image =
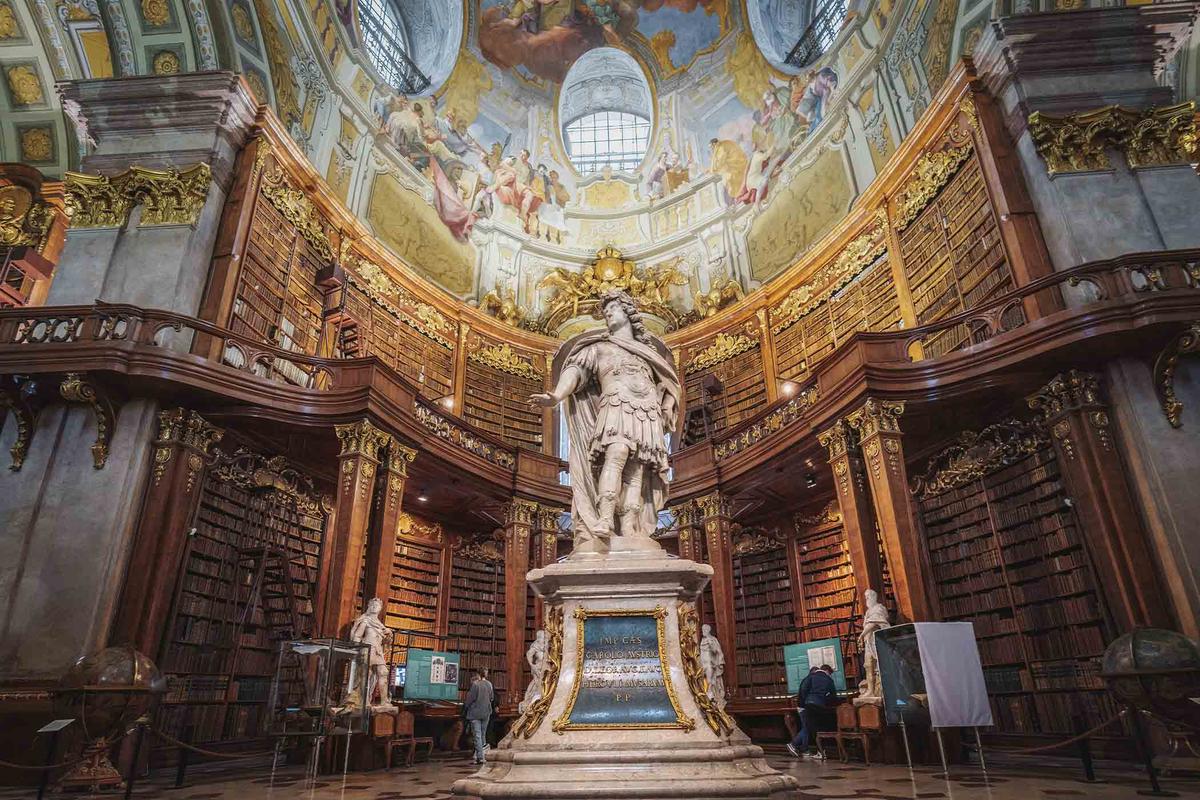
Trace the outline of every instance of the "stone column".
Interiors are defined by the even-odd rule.
[[[715,631],[726,657],[725,681],[731,691],[738,686],[735,618],[733,602],[734,591],[730,531],[732,524],[728,500],[717,491],[694,500],[699,511],[708,563],[714,571],[711,582]]]
[[[190,532],[188,528],[197,508],[212,446],[222,439],[224,431],[210,424],[194,411],[177,408],[158,413],[159,433],[153,447],[153,468],[136,533],[121,602],[109,640],[112,644],[128,644],[157,661],[161,655],[161,644]]]
[[[83,140],[94,141],[91,152],[82,159],[80,173],[68,173],[65,181],[71,225],[47,302],[52,305],[90,304],[97,299],[165,309],[195,316],[199,309],[225,200],[233,179],[234,162],[256,117],[257,105],[236,76],[226,71],[106,80],[73,81],[62,85],[59,92]]]
[[[885,591],[874,509],[867,491],[866,481],[854,431],[844,419],[840,419],[818,437],[818,441],[828,452],[849,551],[857,592],[860,596],[867,589],[873,589],[884,597]]]
[[[328,572],[324,580],[323,611],[319,628],[323,637],[342,637],[347,633],[346,628],[356,615],[356,598],[366,544],[381,449],[390,443],[391,437],[364,419],[354,423],[336,426],[335,430],[341,445],[334,521],[330,529],[328,547],[332,548]]]
[[[1197,0],[1007,16],[991,22],[972,54],[980,77],[995,99],[1013,142],[1056,270],[1131,252],[1200,246],[1200,226],[1195,225],[1194,211],[1200,204],[1200,181],[1188,163],[1184,131],[1195,131],[1194,108],[1172,105],[1171,89],[1158,83],[1159,73],[1189,32],[1196,14]]]
[[[929,596],[931,570],[928,566],[926,552],[909,489],[898,420],[904,409],[904,402],[884,400],[869,397],[861,408],[847,417],[848,425],[857,432],[867,468],[867,475],[897,603],[898,614],[903,621],[926,621],[934,618]]]
[[[1050,432],[1062,475],[1083,529],[1083,535],[1119,633],[1138,626],[1175,627],[1159,582],[1159,571],[1147,545],[1140,515],[1129,487],[1108,410],[1101,397],[1100,380],[1096,374],[1072,370],[1057,376],[1027,400]]]
[[[508,674],[508,703],[513,704],[522,697],[526,686],[525,637],[525,621],[528,599],[527,574],[530,569],[530,548],[538,507],[535,502],[516,497],[506,506],[505,513],[504,537],[505,567],[506,663]]]
[[[377,485],[376,509],[378,524],[367,544],[366,572],[364,586],[364,602],[375,597],[381,598],[386,609],[389,600],[393,565],[395,554],[397,534],[407,477],[408,465],[415,460],[416,451],[393,440],[388,446],[381,478]]]

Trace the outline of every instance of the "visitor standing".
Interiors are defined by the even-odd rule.
[[[464,714],[471,728],[474,745],[474,764],[483,764],[486,746],[486,735],[489,719],[492,714],[495,695],[493,686],[487,678],[485,670],[478,668],[474,670],[472,683],[464,702]]]
[[[815,742],[817,734],[822,730],[827,729],[831,710],[835,701],[836,691],[832,675],[832,667],[828,665],[810,668],[810,673],[801,682],[797,696],[797,702],[801,723],[800,731],[788,746],[789,753],[797,757],[802,757],[808,754],[810,745]]]

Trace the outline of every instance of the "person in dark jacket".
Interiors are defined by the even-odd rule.
[[[471,729],[475,748],[473,763],[478,764],[484,763],[484,752],[486,748],[486,733],[494,702],[494,689],[483,669],[475,669],[473,681],[464,702],[464,715]]]
[[[801,723],[800,731],[788,746],[789,753],[797,757],[808,755],[810,744],[815,743],[817,733],[828,728],[835,699],[835,686],[832,676],[832,667],[828,665],[811,668],[809,675],[802,680],[796,699]]]

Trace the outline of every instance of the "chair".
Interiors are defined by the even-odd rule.
[[[864,764],[870,766],[870,751],[872,739],[878,736],[882,728],[882,719],[881,710],[878,706],[868,705],[857,707],[847,704],[839,709],[838,725],[839,729],[838,733],[841,758],[844,762],[849,760],[847,744],[855,741],[862,747]]]
[[[387,743],[386,758],[386,769],[391,770],[394,750],[407,747],[407,754],[405,760],[405,766],[410,766],[414,763],[417,745],[424,745],[428,747],[427,758],[431,756],[434,745],[433,737],[418,737],[414,736],[415,724],[415,716],[410,712],[401,708],[396,715],[395,730]]]

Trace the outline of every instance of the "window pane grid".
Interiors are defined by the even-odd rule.
[[[565,127],[565,137],[568,153],[572,163],[579,172],[584,174],[597,172],[606,167],[619,171],[634,171],[639,167],[646,154],[651,125],[648,119],[627,112],[601,111],[576,119]]]
[[[402,93],[417,93],[428,87],[429,79],[420,72],[408,56],[396,11],[389,0],[359,0],[358,13],[364,48],[383,80]]]

